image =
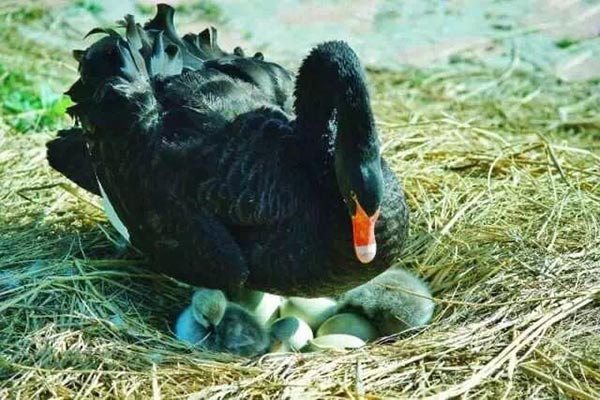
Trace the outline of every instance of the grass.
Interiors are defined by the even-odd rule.
[[[15,113],[3,111],[0,121],[0,318],[0,397],[31,398],[161,398],[257,397],[328,398],[502,398],[600,398],[600,85],[596,83],[564,83],[549,75],[525,73],[510,67],[501,72],[473,63],[457,63],[443,68],[394,72],[370,70],[374,107],[386,157],[402,180],[411,206],[411,237],[400,264],[424,276],[432,286],[437,307],[435,319],[425,330],[402,335],[392,344],[374,344],[353,352],[273,355],[251,360],[194,351],[173,339],[169,324],[189,300],[190,288],[164,276],[148,273],[139,259],[120,246],[93,197],[78,190],[46,165],[43,148],[56,126],[69,124],[64,118],[41,119],[26,130],[14,125]],[[17,22],[2,25],[0,55],[15,83],[1,89],[0,103],[13,96],[35,96],[42,82],[64,89],[76,74],[68,53],[35,46],[10,28]],[[17,67],[28,64],[26,73]]]
[[[9,71],[0,63],[0,97],[2,101],[0,114],[9,126],[19,132],[24,133],[43,129],[54,130],[63,124],[66,109],[71,103],[67,97],[54,91],[51,87],[46,84],[35,85],[26,75],[19,71]]]
[[[92,0],[78,0],[75,2],[75,6],[81,8],[86,11],[94,15],[100,14],[104,9],[101,2],[96,1]]]
[[[67,65],[63,62],[68,59],[68,51],[51,48],[47,48],[42,44],[24,38],[20,31],[21,28],[36,24],[47,24],[51,22],[44,12],[43,5],[39,2],[24,2],[18,5],[0,5],[0,41],[0,50],[0,119],[13,130],[22,133],[27,133],[54,130],[68,122],[65,113],[67,107],[71,104],[69,98],[62,94],[76,70],[76,65]]]

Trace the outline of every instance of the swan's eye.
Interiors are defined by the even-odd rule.
[[[348,197],[342,196],[342,199],[345,204],[348,204],[348,199],[352,199],[355,204],[357,201],[357,197],[354,191],[352,190],[350,190]]]

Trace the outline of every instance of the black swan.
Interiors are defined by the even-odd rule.
[[[122,21],[124,36],[111,29],[94,29],[90,34],[105,34],[85,51],[75,51],[80,77],[67,92],[75,104],[69,110],[77,126],[60,132],[56,139],[48,143],[48,163],[85,189],[109,199],[131,244],[150,257],[153,269],[198,286],[235,290],[242,286],[287,295],[332,295],[366,282],[389,267],[399,255],[408,230],[408,210],[400,183],[381,156],[365,75],[357,56],[346,43],[339,41],[326,42],[313,49],[303,62],[296,77],[280,66],[265,60],[261,52],[247,58],[239,47],[231,54],[219,49],[214,28],[179,38],[173,23],[174,9],[159,4],[157,15],[142,27],[129,15]]]

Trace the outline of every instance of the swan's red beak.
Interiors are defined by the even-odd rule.
[[[353,242],[356,255],[359,261],[366,264],[372,261],[376,254],[377,247],[375,237],[375,225],[380,213],[379,209],[371,216],[368,215],[356,200],[356,213],[351,217],[353,230]]]

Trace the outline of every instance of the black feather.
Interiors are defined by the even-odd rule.
[[[71,129],[60,131],[58,137],[47,143],[47,158],[51,167],[61,172],[68,178],[83,188],[95,194],[101,195],[88,152],[86,140],[82,130],[78,128],[71,128]]]

